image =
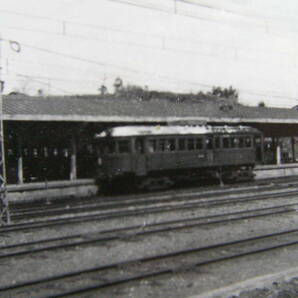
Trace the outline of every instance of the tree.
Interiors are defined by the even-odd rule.
[[[101,95],[105,95],[108,93],[108,89],[107,88],[103,83],[100,88],[99,89],[99,90],[101,94]]]
[[[238,91],[231,86],[229,88],[215,87],[212,88],[211,95],[213,95],[217,97],[225,98],[229,98],[238,99]]]
[[[43,89],[38,89],[37,91],[37,95],[41,97],[44,96],[44,92]]]
[[[119,95],[124,98],[130,99],[134,99],[143,100],[148,98],[149,94],[148,90],[146,90],[139,86],[135,85],[128,85],[126,86],[121,88],[119,92]]]

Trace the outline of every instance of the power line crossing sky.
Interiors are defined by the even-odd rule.
[[[248,104],[256,104],[263,100],[267,105],[290,107],[297,104],[298,96],[298,86],[296,82],[298,71],[298,19],[297,15],[298,5],[294,0],[279,1],[275,0],[252,1],[228,0],[166,0],[162,1],[152,0],[61,0],[42,1],[32,0],[10,0],[0,4],[0,23],[2,42],[2,79],[6,81],[5,92],[18,91],[36,95],[38,89],[43,89],[46,94],[96,94],[101,84],[105,84],[111,93],[113,83],[116,77],[121,77],[125,84],[147,86],[151,89],[195,93],[210,90],[212,86],[233,87],[239,90],[241,101]],[[20,45],[22,50],[18,53],[12,50],[9,40],[16,40]]]

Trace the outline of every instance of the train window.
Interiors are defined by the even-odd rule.
[[[189,138],[187,142],[187,149],[190,150],[194,150],[195,148],[194,146],[195,142],[194,144],[194,139],[190,138]]]
[[[245,140],[245,147],[249,147],[248,148],[252,146],[252,141],[251,137],[246,137]]]
[[[64,148],[63,150],[63,154],[66,159],[69,155],[69,152],[67,148]],[[46,153],[45,151],[45,155],[46,157]]]
[[[223,148],[230,148],[230,141],[229,137],[224,137],[222,141],[223,141]]]
[[[48,157],[49,156],[48,149],[49,148],[45,147],[43,148],[44,156],[44,157]]]
[[[94,150],[93,151],[93,147],[92,144],[88,144],[90,145],[87,145],[87,150],[89,154],[92,154]]]
[[[238,139],[236,137],[232,137],[231,140],[231,148],[236,148],[237,147]]]
[[[135,142],[135,149],[137,153],[139,153],[143,154],[144,152],[144,139],[137,138]]]
[[[53,153],[54,156],[58,156],[58,149],[56,148],[54,148]]]
[[[186,139],[182,138],[181,138],[179,139],[178,140],[178,147],[180,151],[181,149],[181,151],[186,149],[186,144],[185,143]]]
[[[23,151],[24,153],[23,154],[24,156],[28,156],[29,154],[28,148],[24,148]]]
[[[157,148],[157,141],[155,140],[149,140],[148,143],[148,152],[151,153],[155,152]]]
[[[33,156],[36,157],[40,154],[38,154],[38,149],[36,148],[34,148],[33,151]]]
[[[239,148],[243,148],[244,146],[244,138],[243,137],[239,137],[239,143],[238,141],[239,147]]]
[[[167,145],[167,149],[170,151],[174,151],[176,150],[176,146],[175,139],[169,139]]]
[[[119,153],[128,153],[130,152],[130,148],[129,144],[130,146],[129,140],[122,140],[118,142],[118,147]]]
[[[211,137],[208,137],[205,139],[206,149],[213,149],[213,139]]]
[[[214,146],[216,149],[220,148],[220,137],[215,137],[214,140]]]
[[[202,138],[197,138],[196,140],[195,147],[196,145],[196,149],[200,150],[203,149],[203,142]]]
[[[8,156],[13,156],[14,154],[12,149],[8,149]]]
[[[103,151],[103,147],[102,143],[99,143],[97,147],[96,145],[96,155],[99,156],[103,154],[104,152]]]
[[[115,142],[113,141],[109,141],[106,146],[105,151],[106,153],[111,154],[115,153]]]
[[[158,150],[161,151],[165,151],[165,147],[166,141],[165,139],[160,139],[158,143]]]

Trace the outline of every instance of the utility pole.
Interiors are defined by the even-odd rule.
[[[3,101],[2,94],[4,86],[4,82],[1,75],[2,71],[1,54],[1,47],[2,39],[0,35],[0,226],[8,224],[10,224],[9,202],[8,201],[7,195],[6,174],[5,157],[4,134],[3,109]]]

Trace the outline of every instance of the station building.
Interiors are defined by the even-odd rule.
[[[173,123],[190,124],[229,125],[246,125],[259,129],[262,133],[262,137],[257,140],[257,156],[258,164],[257,171],[270,170],[285,173],[285,169],[290,169],[290,173],[296,174],[298,154],[296,138],[298,134],[298,111],[294,109],[288,109],[244,106],[227,100],[215,99],[204,99],[194,102],[175,102],[163,99],[146,101],[109,98],[103,99],[96,96],[44,97],[33,97],[17,94],[3,97],[3,113],[6,156],[6,170],[9,193],[15,198],[30,190],[37,191],[36,196],[40,195],[40,190],[56,188],[56,196],[63,195],[62,190],[69,188],[68,195],[78,193],[82,195],[95,193],[96,189],[93,181],[95,174],[97,161],[94,135],[108,126],[140,124],[155,124],[164,125]]]

